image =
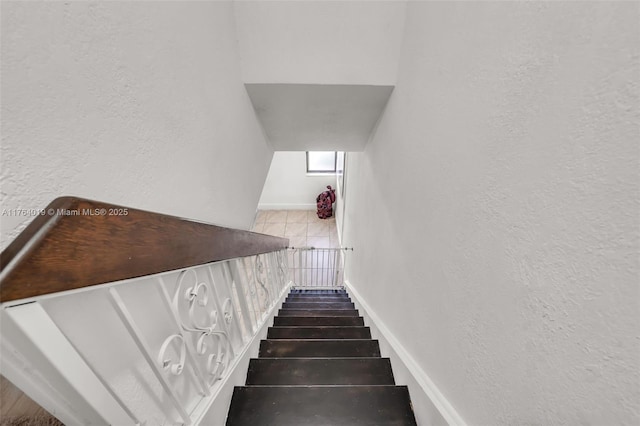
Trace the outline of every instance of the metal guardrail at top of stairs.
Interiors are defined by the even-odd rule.
[[[288,255],[290,280],[295,288],[340,288],[344,287],[344,269],[348,251],[353,251],[353,248],[326,248],[304,247],[288,247],[289,251]]]

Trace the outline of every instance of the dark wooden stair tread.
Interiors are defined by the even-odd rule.
[[[389,358],[371,358],[255,358],[250,360],[246,383],[248,385],[395,385]]]
[[[325,310],[320,309],[280,309],[277,316],[320,316],[324,317],[329,316],[359,316],[358,310],[352,309]]]
[[[235,388],[227,421],[228,426],[328,426],[387,425],[416,425],[415,419],[406,386],[247,386]]]
[[[380,352],[378,340],[364,339],[341,339],[337,340],[329,339],[275,339],[271,340],[262,340],[260,344],[259,357],[380,357]]]
[[[354,303],[348,299],[339,299],[334,297],[332,301],[331,298],[322,297],[322,300],[315,300],[311,297],[297,297],[299,298],[289,299],[290,298],[285,299],[284,303]]]
[[[326,302],[324,303],[331,302],[351,302],[351,298],[341,296],[339,297],[335,296],[331,297],[317,296],[318,297],[306,296],[288,296],[285,300],[285,302]]]
[[[322,309],[326,310],[347,309],[355,309],[355,305],[351,302],[320,302],[284,302],[281,309]]]
[[[312,327],[290,326],[277,326],[268,328],[267,339],[370,339],[371,335],[369,327],[337,326],[318,326]]]
[[[289,294],[320,294],[325,295],[329,294],[330,295],[334,294],[341,295],[347,295],[349,294],[345,290],[339,289],[335,290],[323,289],[292,289]]]
[[[364,321],[362,317],[356,316],[342,316],[338,317],[334,316],[278,316],[274,318],[274,326],[364,326]]]

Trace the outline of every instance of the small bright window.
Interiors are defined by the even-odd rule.
[[[337,156],[335,151],[328,152],[324,151],[308,151],[307,154],[307,173],[336,173]]]

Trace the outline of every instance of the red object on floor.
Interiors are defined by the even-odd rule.
[[[332,217],[333,213],[332,209],[332,205],[335,201],[335,191],[330,185],[326,185],[328,190],[323,192],[316,197],[317,207],[317,216],[321,219],[326,219]]]

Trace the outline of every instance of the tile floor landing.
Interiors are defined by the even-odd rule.
[[[291,247],[299,247],[310,246],[318,248],[340,248],[338,238],[335,217],[327,219],[319,219],[315,210],[258,210],[254,224],[251,230],[256,232],[289,238]]]

